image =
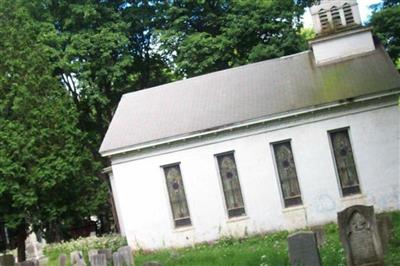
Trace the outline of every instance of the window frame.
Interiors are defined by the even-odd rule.
[[[358,196],[363,194],[363,189],[362,182],[360,176],[360,172],[358,168],[357,157],[354,151],[354,143],[352,138],[350,126],[344,126],[346,127],[334,128],[336,129],[327,130],[327,134],[330,150],[332,160],[335,173],[336,177],[338,191],[341,198],[345,198],[354,196]],[[358,181],[359,193],[350,194],[346,195],[343,194],[343,191],[341,179],[337,168],[336,158],[335,156],[334,149],[331,136],[332,133],[335,133],[346,130],[350,144],[354,163],[354,167],[356,172]]]
[[[176,163],[171,163],[160,165],[160,168],[164,184],[164,190],[166,195],[168,208],[172,227],[173,230],[182,230],[193,227],[193,221],[190,209],[191,210],[188,198],[185,187],[186,187],[183,176],[183,170],[182,172],[181,162],[174,162]],[[188,216],[190,223],[191,224],[182,225],[178,226],[176,225],[176,221],[180,219],[174,219],[174,212],[172,208],[172,206],[170,194],[168,188],[167,177],[165,173],[165,168],[171,167],[175,167],[173,166],[178,166],[180,171],[181,179],[183,185],[183,189],[185,194],[186,203],[188,210],[189,216]]]
[[[294,154],[292,142],[292,141],[293,140],[290,138],[281,140],[277,141],[274,141],[269,143],[271,153],[275,172],[276,181],[278,185],[278,189],[279,191],[281,204],[283,209],[297,208],[300,207],[304,206],[303,191],[302,189],[299,175],[298,170],[296,158]],[[286,206],[282,188],[281,177],[280,177],[276,158],[275,153],[274,145],[280,144],[288,142],[289,142],[295,167],[298,186],[299,186],[301,204],[292,205]]]
[[[246,202],[242,187],[242,183],[240,179],[240,173],[238,167],[239,169],[237,162],[236,154],[235,150],[231,150],[227,151],[214,154],[215,168],[216,166],[218,182],[220,187],[220,192],[222,195],[222,203],[224,207],[225,212],[225,216],[228,221],[239,219],[244,219],[242,218],[248,217],[247,211]],[[232,154],[234,159],[240,191],[243,203],[243,214],[236,216],[229,217],[229,210],[227,204],[222,178],[218,160],[219,155],[220,156],[229,155],[227,154]]]

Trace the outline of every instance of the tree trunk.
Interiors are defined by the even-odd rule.
[[[18,226],[17,233],[17,238],[18,262],[21,262],[26,260],[25,247],[25,241],[27,237],[27,226],[25,222],[23,222]]]

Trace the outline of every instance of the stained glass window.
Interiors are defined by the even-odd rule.
[[[291,147],[290,141],[285,141],[273,145],[275,158],[283,197],[285,207],[288,207],[302,204],[301,194],[298,181],[296,169]]]
[[[343,130],[331,132],[330,135],[334,155],[335,159],[336,167],[339,178],[343,196],[360,193],[360,189],[359,184],[358,177],[356,169],[351,145],[347,129],[343,129]]]
[[[220,176],[221,177],[225,200],[229,218],[234,217],[245,215],[245,211],[242,194],[235,161],[233,153],[226,153],[228,154],[217,155],[217,159],[219,168]]]
[[[170,203],[172,211],[175,227],[178,227],[191,225],[191,221],[184,188],[180,168],[178,164],[163,167],[166,179],[167,187],[169,195]]]

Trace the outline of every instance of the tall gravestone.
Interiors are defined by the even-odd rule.
[[[98,249],[98,254],[103,254],[107,257],[106,258],[107,261],[111,261],[112,259],[112,250],[110,249],[100,249],[99,251]]]
[[[84,260],[83,255],[81,251],[74,251],[70,253],[70,257],[71,263],[72,266],[85,266],[86,264]]]
[[[65,254],[61,254],[58,259],[59,266],[66,266],[67,264],[67,256]]]
[[[288,247],[289,253],[290,265],[295,266],[321,266],[321,262],[318,247],[317,240],[314,232],[298,232],[293,234],[288,237]]]
[[[98,250],[96,249],[91,249],[93,250],[89,250],[88,253],[88,258],[90,263],[92,262],[92,258],[93,256],[98,254]]]
[[[91,265],[92,266],[107,266],[107,261],[106,254],[102,254],[98,253],[100,254],[94,255],[92,256]]]
[[[10,254],[5,254],[7,255],[0,255],[0,266],[14,266],[15,264],[15,260],[14,256]]]
[[[123,246],[118,249],[118,252],[120,257],[121,265],[133,266],[134,264],[134,259],[132,253],[132,249],[128,246]]]
[[[113,266],[122,266],[121,256],[120,256],[119,252],[114,252],[113,255]]]
[[[354,205],[338,213],[338,221],[340,238],[346,253],[347,263],[348,266],[362,266],[366,265],[371,266],[377,266],[384,265],[383,258],[383,250],[378,230],[373,206]]]

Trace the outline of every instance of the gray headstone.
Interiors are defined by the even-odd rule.
[[[384,265],[383,258],[383,251],[375,216],[373,206],[354,205],[338,213],[338,221],[340,237],[343,246],[346,253],[347,263],[348,266],[371,265],[375,266]]]
[[[106,255],[106,259],[107,261],[111,261],[112,259],[112,250],[110,249],[100,249],[99,251],[98,249],[98,254],[102,254]]]
[[[74,266],[85,266],[86,264],[84,260],[84,259],[83,255],[81,251],[74,251],[70,253],[71,265]]]
[[[59,266],[66,266],[67,264],[67,258],[66,254],[61,254],[58,259]]]
[[[119,252],[114,252],[113,255],[113,266],[122,266],[121,256],[120,256]]]
[[[0,258],[0,266],[14,266],[15,264],[15,260],[14,256],[10,254],[5,254],[7,255],[1,255]]]
[[[107,266],[107,261],[106,254],[96,254],[98,255],[93,255],[91,259],[91,266]]]
[[[146,262],[142,265],[145,266],[164,266],[162,264],[156,261],[149,261],[151,262]]]
[[[326,235],[324,226],[315,226],[310,229],[315,233],[315,234],[317,241],[318,247],[322,247],[325,244],[326,240]]]
[[[93,250],[89,250],[88,253],[88,257],[90,264],[92,260],[92,258],[93,256],[98,254],[98,250],[96,249],[91,249]]]
[[[293,234],[288,237],[288,247],[289,253],[290,265],[295,266],[320,266],[321,262],[318,248],[316,236],[313,232],[298,232]]]
[[[385,254],[389,247],[389,242],[392,235],[393,226],[392,219],[390,215],[386,213],[381,213],[383,214],[377,214],[376,216],[377,224],[380,238],[382,245],[383,251]]]
[[[120,248],[119,247],[118,251],[122,265],[127,265],[129,266],[134,265],[134,259],[132,253],[132,249],[128,246],[124,246]]]

